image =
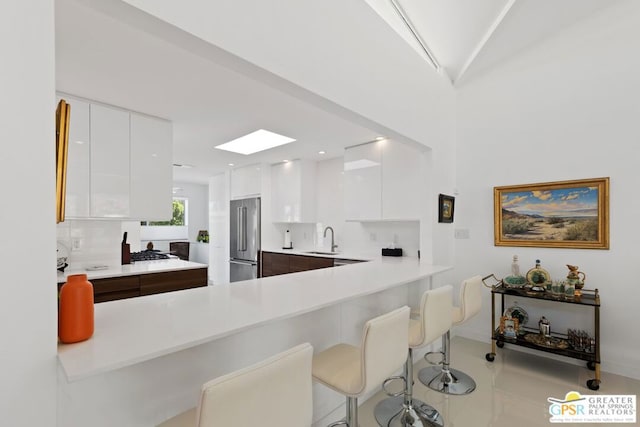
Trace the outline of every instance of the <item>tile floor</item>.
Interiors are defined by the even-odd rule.
[[[582,394],[634,394],[640,397],[640,381],[613,374],[603,372],[601,388],[597,393],[586,388],[586,381],[595,374],[584,366],[578,366],[564,362],[552,360],[542,356],[529,354],[507,348],[497,349],[496,360],[492,363],[485,361],[485,354],[491,350],[489,344],[458,337],[452,339],[452,366],[472,376],[477,384],[477,388],[473,393],[463,396],[448,396],[429,389],[416,380],[414,390],[415,397],[435,407],[443,415],[446,427],[495,427],[508,426],[527,427],[550,426],[547,397],[563,398],[568,391],[576,391]],[[360,406],[360,427],[376,427],[377,423],[373,417],[373,409],[376,403],[385,397],[381,391]],[[415,366],[414,375],[428,364],[422,359]],[[602,426],[607,424],[578,424],[582,426]]]

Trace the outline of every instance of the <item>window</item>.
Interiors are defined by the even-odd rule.
[[[167,221],[142,221],[140,225],[144,226],[188,226],[188,214],[187,216],[188,199],[184,198],[173,198],[173,215],[171,220]]]
[[[176,197],[173,200],[173,215],[170,221],[141,221],[141,240],[145,241],[164,240],[184,240],[188,239],[188,199]]]

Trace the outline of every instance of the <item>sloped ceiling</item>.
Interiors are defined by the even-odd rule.
[[[412,46],[423,55],[420,47],[392,5],[392,1],[399,5],[454,84],[458,85],[470,80],[540,41],[605,8],[626,0],[403,0],[365,0],[375,10]]]

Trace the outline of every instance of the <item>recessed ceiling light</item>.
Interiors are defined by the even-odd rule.
[[[251,154],[296,141],[295,139],[261,129],[249,134],[217,146],[215,148],[246,155]]]
[[[380,141],[386,139],[386,138],[382,136],[379,136],[375,138],[376,141]]]
[[[228,166],[234,166],[234,163],[228,163]]]
[[[185,168],[193,168],[193,166],[188,164],[182,164],[174,163],[173,165],[174,167]]]
[[[288,163],[290,161],[288,159],[284,159],[283,161],[284,163]]]
[[[319,151],[318,154],[323,155],[327,152],[324,151]]]

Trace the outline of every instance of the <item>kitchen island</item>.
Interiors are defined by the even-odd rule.
[[[80,343],[60,346],[58,351],[60,392],[58,424],[68,426],[153,425],[195,404],[201,384],[212,378],[248,365],[301,342],[310,342],[319,351],[339,341],[358,342],[362,326],[369,318],[406,304],[417,306],[421,292],[433,285],[431,277],[450,268],[431,265],[413,258],[381,258],[372,261],[335,268],[316,270],[105,303],[95,306],[95,334],[90,340]],[[341,404],[342,398],[314,388],[314,419],[325,416]]]

